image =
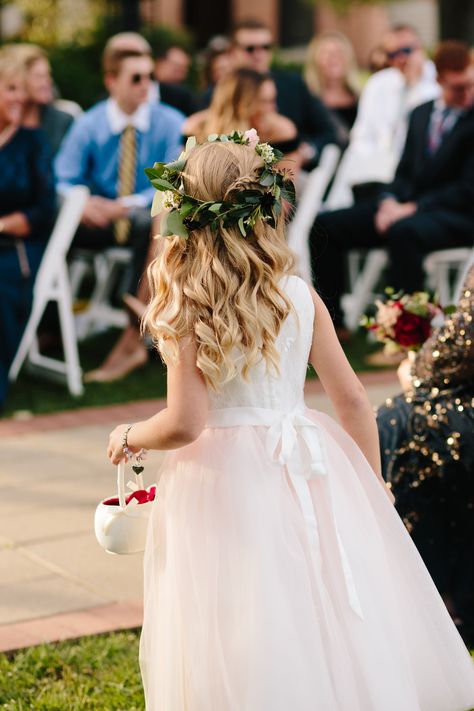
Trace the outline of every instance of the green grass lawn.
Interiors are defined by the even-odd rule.
[[[14,655],[0,655],[0,708],[10,711],[143,711],[144,705],[138,662],[139,630],[89,637],[55,644],[43,645],[20,651]]]
[[[0,708],[11,711],[143,711],[144,702],[138,663],[138,648],[139,632],[132,631],[91,637],[54,644],[43,645],[20,651],[14,655],[0,655]]]
[[[166,393],[166,374],[164,366],[158,356],[153,352],[147,365],[135,371],[121,381],[109,384],[90,383],[85,386],[85,394],[78,399],[69,394],[65,385],[48,381],[37,375],[28,374],[23,368],[18,380],[11,388],[6,405],[5,416],[9,417],[20,411],[27,411],[34,414],[55,412],[83,407],[101,406],[138,400],[162,398]],[[114,330],[110,330],[80,344],[80,354],[81,366],[85,372],[100,365],[121,332]],[[359,372],[375,369],[364,362],[366,355],[380,346],[369,343],[365,332],[360,331],[344,346],[349,359],[354,369]]]

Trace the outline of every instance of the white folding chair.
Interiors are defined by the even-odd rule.
[[[389,183],[393,180],[397,163],[397,156],[392,151],[377,151],[371,154],[362,153],[354,149],[349,145],[341,160],[331,189],[324,204],[324,210],[332,210],[349,207],[353,204],[352,185],[370,182]]]
[[[341,296],[341,307],[343,312],[345,327],[352,331],[357,330],[360,319],[368,306],[375,298],[374,290],[388,262],[388,255],[385,249],[372,249],[365,253],[361,250],[351,250],[348,254],[349,282],[349,291]]]
[[[437,292],[441,304],[444,306],[457,303],[467,272],[474,262],[474,248],[464,247],[466,248],[456,248],[436,251],[429,254],[424,261],[424,267],[427,278],[429,288]]]
[[[87,269],[92,270],[96,282],[86,310],[76,315],[76,327],[78,339],[82,340],[109,327],[125,328],[128,323],[128,317],[124,309],[112,305],[112,297],[117,285],[120,273],[130,265],[132,258],[132,249],[125,247],[110,247],[98,253],[81,254],[74,257],[70,268],[71,280],[74,285],[73,295],[77,296],[78,288]],[[88,268],[85,262],[89,256],[90,263]]]
[[[338,146],[331,144],[325,146],[322,152],[318,166],[310,173],[305,183],[303,191],[299,199],[296,211],[288,229],[288,244],[298,258],[298,271],[301,277],[310,284],[312,283],[311,274],[311,266],[309,242],[311,228],[320,209],[324,194],[335,172],[341,152]]]
[[[80,221],[90,191],[84,186],[75,186],[65,195],[36,277],[33,294],[33,307],[19,346],[9,372],[9,381],[15,381],[23,364],[26,359],[33,369],[49,375],[66,379],[70,394],[80,396],[83,392],[82,377],[78,354],[72,307],[72,302],[66,258],[67,253]],[[38,349],[37,330],[49,301],[57,302],[59,317],[61,338],[64,352],[64,361],[42,355]]]

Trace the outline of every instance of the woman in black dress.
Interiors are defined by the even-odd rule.
[[[53,223],[55,210],[55,192],[50,153],[46,138],[40,130],[21,127],[25,98],[22,65],[6,50],[0,53],[0,412],[3,408],[7,391],[8,371],[19,343],[31,306],[33,282]]]
[[[468,273],[456,312],[434,333],[419,352],[412,367],[405,393],[388,402],[379,410],[378,419],[384,476],[391,483],[397,507],[452,615],[467,643],[474,644],[474,265]]]
[[[325,105],[331,112],[337,126],[341,143],[347,142],[350,131],[356,119],[360,89],[355,53],[351,43],[344,34],[334,31],[329,31],[316,36],[308,46],[305,67],[305,80],[311,92],[320,98]]]

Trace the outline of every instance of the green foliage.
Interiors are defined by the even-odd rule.
[[[12,657],[0,654],[0,707],[6,711],[98,711],[144,711],[144,702],[138,663],[138,648],[139,632],[133,631],[84,638],[56,644],[43,645],[20,651]]]
[[[157,354],[153,351],[147,365],[134,371],[119,383],[91,383],[86,385],[83,397],[78,398],[69,394],[64,384],[50,382],[35,375],[22,371],[17,382],[12,385],[8,395],[5,414],[7,417],[18,411],[27,411],[35,414],[46,413],[82,408],[164,397],[166,393],[166,371]],[[116,330],[110,330],[80,344],[80,361],[84,371],[98,367],[109,352],[120,332]],[[51,349],[46,352],[52,356],[58,355],[57,351]]]
[[[95,30],[86,36],[81,34],[72,42],[59,44],[48,49],[54,79],[63,98],[73,100],[79,103],[85,110],[106,94],[102,79],[101,56],[106,41],[113,35],[121,29],[116,18],[112,17],[103,17]],[[154,52],[158,52],[172,45],[177,45],[191,52],[193,46],[191,35],[185,31],[161,26],[154,28],[145,28],[142,33],[150,43]]]
[[[276,227],[276,219],[281,211],[281,198],[286,199],[291,205],[295,205],[295,192],[293,183],[287,175],[273,166],[283,158],[283,154],[266,143],[259,143],[257,134],[253,128],[255,136],[251,139],[256,141],[255,150],[262,158],[264,165],[260,173],[259,184],[263,189],[240,189],[233,201],[218,202],[200,200],[184,192],[182,175],[186,162],[187,152],[196,145],[196,140],[193,136],[188,139],[185,150],[177,160],[171,163],[155,163],[153,168],[144,169],[150,181],[158,192],[153,201],[152,216],[159,215],[163,209],[170,210],[163,215],[160,226],[160,232],[163,237],[175,235],[187,238],[190,232],[200,229],[208,225],[214,231],[237,224],[243,237],[247,236],[248,230],[252,230],[259,218],[265,221],[272,227]],[[250,136],[235,130],[232,134],[212,134],[208,136],[208,142],[234,143],[244,145],[251,143]]]

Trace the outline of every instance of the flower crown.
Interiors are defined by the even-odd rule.
[[[248,146],[254,148],[265,164],[255,180],[262,187],[239,190],[234,201],[203,201],[184,193],[183,176],[188,152],[197,145],[195,137],[189,137],[184,151],[176,161],[167,164],[155,163],[153,167],[144,170],[157,192],[154,197],[151,214],[155,216],[167,209],[161,220],[160,231],[161,236],[176,235],[187,238],[190,231],[208,226],[216,232],[220,227],[227,227],[237,224],[244,238],[260,218],[275,228],[276,220],[281,211],[281,200],[286,199],[293,207],[295,203],[295,193],[294,184],[287,174],[274,168],[275,164],[283,158],[283,154],[267,143],[260,143],[255,129],[251,129],[243,133],[236,131],[228,135],[213,134],[208,137],[207,142],[231,142]]]

